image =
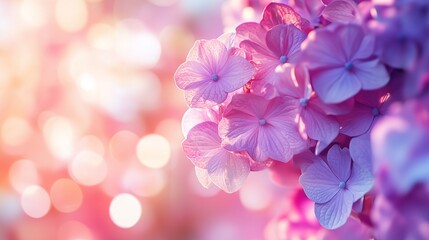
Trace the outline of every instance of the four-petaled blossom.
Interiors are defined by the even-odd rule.
[[[289,161],[293,155],[303,151],[308,147],[307,141],[299,132],[296,120],[297,114],[297,109],[295,108],[291,99],[279,97],[269,100],[259,96],[248,94],[238,94],[233,97],[231,102],[225,110],[223,117],[219,124],[219,133],[223,140],[222,143],[225,148],[232,151],[247,151],[252,158],[257,161],[263,161],[270,158],[274,160],[285,162]]]
[[[305,128],[305,133],[312,139],[317,140],[323,143],[317,145],[329,145],[339,133],[339,124],[333,116],[328,115],[328,111],[336,113],[341,113],[342,108],[332,105],[330,106],[322,102],[318,96],[314,93],[310,84],[308,69],[303,64],[298,64],[293,68],[292,68],[289,75],[287,67],[282,69],[286,71],[286,79],[282,79],[279,85],[278,90],[279,93],[284,96],[289,96],[294,102],[297,110],[298,108],[299,121],[303,123]],[[316,150],[316,155],[322,150],[317,147]]]
[[[221,140],[218,134],[218,127],[216,123],[212,122],[204,122],[197,125],[190,130],[185,141],[183,143],[183,147],[185,154],[197,168],[206,170],[210,181],[226,192],[231,193],[237,191],[242,185],[250,171],[250,165],[249,160],[245,155],[228,151],[221,146]]]
[[[364,30],[359,25],[351,24],[344,25],[340,24],[332,24],[328,27],[311,32],[306,40],[302,45],[303,49],[302,52],[303,60],[307,62],[308,66],[311,71],[312,84],[314,89],[324,102],[329,103],[339,103],[352,97],[358,93],[361,89],[366,90],[372,90],[380,88],[386,85],[389,80],[389,76],[384,66],[378,59],[374,57],[374,51],[375,38],[369,34],[365,34]]]
[[[239,46],[251,54],[253,63],[255,64],[257,70],[256,77],[257,79],[263,81],[262,85],[268,83],[273,84],[272,74],[275,74],[275,68],[286,63],[294,63],[298,61],[301,50],[301,43],[306,39],[306,34],[293,25],[280,24],[275,26],[266,33],[265,38],[265,42],[262,44],[251,39],[242,41]]]
[[[303,170],[300,181],[306,194],[311,200],[315,202],[315,215],[323,227],[330,229],[335,229],[345,224],[351,212],[353,203],[359,199],[372,188],[373,182],[373,177],[371,173],[358,165],[353,163],[347,148],[341,149],[338,145],[334,145],[329,150],[327,156],[327,163],[320,158]]]
[[[185,90],[186,99],[190,107],[204,107],[219,104],[225,101],[229,93],[241,88],[251,79],[255,71],[254,66],[241,56],[237,55],[236,51],[230,50],[219,40],[215,39],[211,40],[197,40],[187,57],[187,61],[178,68],[175,74],[175,80],[178,87]]]

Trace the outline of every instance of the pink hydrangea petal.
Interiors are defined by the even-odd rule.
[[[218,40],[224,44],[228,51],[234,47],[239,44],[236,44],[236,35],[237,34],[233,33],[228,32],[230,33],[225,33],[218,37],[217,40]]]
[[[352,171],[350,179],[347,182],[347,189],[353,193],[353,202],[356,201],[362,197],[368,192],[370,191],[373,185],[374,179],[374,178],[371,172],[357,164],[353,164]]]
[[[255,152],[260,152],[258,151],[264,152],[260,154],[256,153],[250,155],[255,155],[255,160],[267,160],[262,157],[267,156],[273,159],[279,161],[286,162],[290,160],[293,154],[290,150],[289,142],[282,142],[277,140],[286,139],[289,134],[286,135],[287,131],[283,131],[273,126],[265,126],[259,130],[258,141],[259,146],[255,148]]]
[[[234,104],[235,109],[240,109],[240,111],[244,112],[250,115],[253,115],[258,119],[264,116],[264,115],[267,111],[268,105],[271,102],[262,97],[254,97],[249,95],[243,94],[239,95],[235,95],[234,100],[233,106]]]
[[[252,77],[255,72],[255,69],[253,65],[243,58],[238,56],[231,56],[220,72],[218,73],[219,79],[217,83],[221,85],[221,88],[227,92],[231,92],[243,87]]]
[[[195,126],[199,124],[204,122],[211,121],[217,123],[219,122],[219,115],[217,111],[213,109],[207,108],[191,108],[187,109],[182,118],[182,130],[183,136],[187,136],[190,130],[191,129]]]
[[[210,159],[219,152],[219,149],[221,149],[221,140],[217,132],[217,124],[210,122],[204,122],[194,127],[190,130],[186,139],[182,144],[185,155],[191,160],[194,165],[200,168],[207,168],[207,164]]]
[[[266,35],[267,31],[258,23],[252,22],[248,22],[246,23],[240,24],[236,29],[236,40],[239,44],[240,43],[244,40],[248,40],[257,44],[261,46],[265,46],[266,44],[265,39],[266,41]]]
[[[316,26],[320,24],[320,16],[325,6],[321,0],[292,0],[287,3],[291,6],[304,18],[310,21],[311,25]]]
[[[262,27],[266,29],[270,29],[276,25],[283,24],[292,24],[299,29],[304,31],[308,31],[311,29],[310,24],[308,20],[304,19],[289,6],[280,3],[276,3],[272,2],[272,3],[268,4],[264,10],[262,19],[260,23]]]
[[[195,42],[189,51],[186,58],[186,61],[194,61],[198,62],[199,56],[198,58],[199,45],[202,43],[199,41],[206,41],[204,40],[200,40]]]
[[[208,84],[199,88],[193,89],[185,91],[185,98],[187,102],[190,107],[210,107],[223,102],[227,99],[228,93],[226,93],[220,84],[212,83],[214,82],[209,82]]]
[[[357,20],[357,16],[356,15],[358,12],[357,6],[355,2],[351,0],[335,0],[328,4],[325,8],[322,13],[322,16],[327,20],[331,22],[346,23],[353,22]]]
[[[305,40],[306,34],[297,28],[292,25],[278,25],[273,27],[270,31],[267,32],[266,38],[266,42],[268,47],[272,52],[276,53],[278,58],[281,56],[287,56],[287,62],[297,62],[297,55],[300,51],[300,47],[301,43]]]
[[[207,68],[210,73],[217,73],[223,66],[226,62],[228,58],[228,51],[226,47],[223,43],[216,39],[210,40],[198,40],[199,42],[197,50],[197,61],[201,62]]]
[[[258,123],[258,118],[252,115],[247,112],[237,111],[233,111],[230,107],[229,111],[228,108],[219,124],[219,134],[222,138],[222,145],[229,150],[233,151],[248,150],[252,148],[257,145]],[[243,110],[247,109],[246,108],[242,108]]]
[[[330,69],[317,71],[312,74],[313,79],[313,85],[314,89],[321,99],[326,103],[334,104],[342,102],[354,96],[360,90],[362,85],[355,75],[349,72],[343,68],[336,68]]]
[[[363,134],[368,131],[373,121],[374,117],[372,113],[372,108],[366,106],[356,102],[355,107],[351,113],[344,115],[338,116],[337,118],[340,124],[340,133],[344,134],[351,137],[358,136]]]
[[[351,139],[350,144],[350,154],[352,158],[354,161],[355,165],[357,164],[361,166],[363,168],[371,172],[373,171],[372,162],[372,153],[371,148],[370,137],[369,133],[367,133],[360,136]]]
[[[241,95],[235,95],[224,113],[224,117],[221,121],[219,127],[219,132],[223,139],[223,144],[228,150],[235,151],[246,150],[254,160],[260,161],[264,161],[268,158],[286,162],[292,157],[292,155],[301,151],[308,147],[306,141],[299,132],[295,120],[297,110],[284,99],[280,97],[271,100],[267,100],[262,97],[253,95],[243,94]],[[264,121],[261,126],[260,120]]]
[[[377,59],[377,60],[368,61],[364,61],[356,63],[356,69],[355,73],[362,85],[362,89],[367,90],[372,90],[380,88],[386,85],[390,78],[384,65]]]
[[[303,109],[300,115],[305,125],[305,131],[309,137],[316,140],[320,140],[324,142],[329,143],[335,139],[339,132],[339,125],[335,118],[326,115],[314,110],[314,109],[309,106],[309,107]]]
[[[175,74],[174,77],[177,87],[185,90],[190,89],[197,88],[204,85],[210,81],[210,74],[200,63],[192,61],[188,61],[180,65]]]
[[[322,226],[328,229],[335,229],[345,224],[351,213],[354,198],[352,192],[345,190],[340,190],[332,199],[332,200],[326,203],[321,204],[317,203],[315,205],[315,213],[317,218]]]
[[[349,179],[351,172],[351,159],[350,154],[348,149],[346,148],[341,149],[337,144],[334,144],[329,150],[327,154],[327,158],[328,164],[330,168],[334,174],[339,180],[345,182]]]
[[[316,161],[309,165],[302,174],[299,181],[303,187],[303,189],[306,194],[308,198],[317,203],[325,203],[329,201],[340,191],[338,178],[334,175],[328,165],[322,160]]]
[[[198,180],[203,187],[207,189],[211,186],[212,186],[212,182],[209,176],[207,169],[200,168],[196,166],[195,167],[195,172]]]
[[[242,185],[247,177],[250,171],[249,160],[243,156],[237,154],[231,153],[225,150],[221,150],[218,154],[211,159],[210,160],[207,165],[207,170],[211,180],[214,184],[227,193],[231,193],[239,190]]]

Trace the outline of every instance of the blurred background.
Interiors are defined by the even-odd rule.
[[[291,206],[287,199],[292,192],[273,183],[268,171],[252,173],[241,190],[233,194],[226,194],[215,189],[203,189],[196,178],[193,166],[182,154],[181,145],[182,140],[181,117],[187,108],[182,92],[174,86],[173,74],[196,39],[217,37],[225,31],[231,31],[241,22],[260,18],[260,12],[267,1],[177,0],[0,0],[0,239],[38,240],[171,239],[263,239],[269,222]]]

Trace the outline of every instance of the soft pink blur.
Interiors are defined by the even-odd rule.
[[[238,193],[229,195],[214,189],[205,190],[198,182],[192,164],[183,156],[181,146],[182,139],[181,118],[187,108],[182,92],[174,86],[173,75],[178,65],[183,62],[195,39],[217,38],[225,29],[232,29],[242,21],[259,17],[253,8],[242,7],[245,1],[208,0],[204,1],[182,0],[1,0],[0,5],[0,239],[42,240],[61,239],[85,239],[89,240],[124,239],[262,239],[268,222],[283,211],[290,190],[274,185],[268,172],[253,173]]]

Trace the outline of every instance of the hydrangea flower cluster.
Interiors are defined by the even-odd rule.
[[[286,168],[294,168],[301,172],[299,181],[305,194],[314,204],[314,213],[321,226],[327,229],[335,229],[344,225],[352,215],[370,230],[370,236],[379,239],[397,239],[393,232],[401,231],[401,239],[428,239],[429,233],[421,226],[428,226],[429,199],[429,90],[429,2],[425,0],[360,1],[346,0],[294,0],[287,3],[270,3],[265,7],[260,22],[246,22],[239,25],[234,33],[226,33],[217,39],[196,41],[186,60],[176,71],[175,80],[178,87],[184,90],[189,108],[183,119],[183,129],[186,138],[183,143],[184,154],[193,162],[199,181],[206,187],[213,184],[228,193],[237,192],[251,171],[270,170],[280,178],[292,171]],[[405,200],[414,204],[404,204]]]

